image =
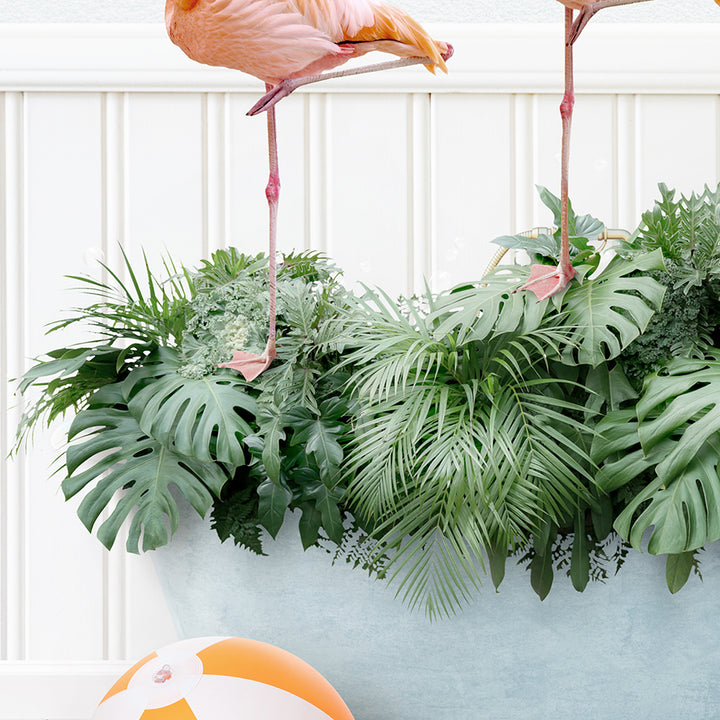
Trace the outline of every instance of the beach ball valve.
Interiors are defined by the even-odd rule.
[[[295,655],[269,644],[242,638],[213,637],[184,640],[165,647],[147,656],[127,671],[113,686],[97,708],[92,720],[267,720],[353,720],[353,716],[335,689],[319,672]]]

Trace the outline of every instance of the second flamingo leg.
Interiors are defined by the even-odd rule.
[[[580,11],[576,20],[569,38],[569,42],[573,45],[591,18],[599,11],[605,8],[609,7],[625,5],[649,1],[647,0],[596,0],[596,1],[584,6]]]
[[[284,80],[273,87],[266,85],[266,94],[246,113],[252,116],[268,110],[280,100],[293,92],[300,87],[311,84],[331,79],[376,72],[422,64],[428,64],[428,59],[423,57],[408,57],[360,67],[322,73],[306,77]],[[449,60],[452,56],[454,51],[452,46],[447,43],[447,50],[442,56],[444,60]]]
[[[565,14],[566,40],[565,47],[565,91],[560,107],[562,123],[561,186],[561,243],[559,263],[554,269],[544,265],[533,265],[528,282],[519,289],[531,290],[538,298],[538,302],[562,291],[576,274],[570,260],[569,245],[569,174],[570,140],[573,108],[575,100],[574,93],[573,47],[570,41],[573,24],[573,10],[566,7]]]
[[[235,351],[232,360],[218,366],[236,370],[242,373],[247,381],[251,381],[267,369],[276,357],[276,303],[277,267],[276,262],[277,240],[277,217],[280,187],[277,147],[277,135],[275,107],[268,108],[267,123],[269,165],[269,177],[265,192],[268,203],[269,215],[269,301],[268,340],[265,350],[260,354],[243,351]],[[268,90],[272,87],[267,85]]]
[[[279,170],[278,165],[276,117],[274,106],[268,110],[268,141],[269,163],[269,177],[266,191],[269,213],[269,331],[266,355],[272,360],[276,355],[275,349],[276,335],[276,299],[277,267],[276,263],[277,243],[277,220],[280,186]],[[266,84],[266,88],[272,87]]]

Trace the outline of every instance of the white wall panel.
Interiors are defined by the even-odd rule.
[[[614,95],[590,95],[578,93],[572,121],[570,166],[569,173],[571,201],[575,210],[582,214],[591,213],[611,226],[617,225],[615,193],[615,127],[616,107]],[[536,164],[533,183],[544,186],[559,196],[561,161],[561,123],[559,109],[561,95],[537,95],[535,101],[534,138]],[[535,194],[533,224],[550,224],[553,218]]]
[[[408,232],[409,227],[408,148],[408,105],[405,96],[347,95],[331,96],[327,119],[328,163],[328,177],[325,189],[329,211],[327,234],[327,252],[344,270],[348,281],[381,286],[391,293],[408,292],[406,269],[410,250]]]
[[[0,461],[0,660],[14,660],[24,657],[26,637],[25,613],[26,583],[26,550],[25,546],[26,516],[27,458],[19,457],[10,462],[5,459],[14,443],[15,429],[22,415],[22,406],[13,395],[13,390],[3,379],[20,376],[25,366],[25,341],[23,276],[25,272],[24,181],[24,98],[19,92],[5,93],[1,103],[3,128],[1,150],[3,190],[1,204],[2,258],[0,292],[0,319],[2,334],[0,345],[0,362],[3,380],[0,390],[0,422],[3,428]]]
[[[267,122],[265,114],[248,118],[247,112],[257,99],[257,95],[243,93],[229,95],[227,100],[226,143],[225,147],[227,187],[226,195],[228,227],[224,242],[244,252],[266,251],[268,239],[268,209],[265,194],[269,171],[268,164]],[[307,248],[305,212],[307,202],[306,185],[307,178],[306,160],[313,160],[307,156],[306,117],[308,97],[292,96],[277,107],[277,134],[279,169],[281,184],[278,217],[278,247],[280,251]]]
[[[266,249],[266,118],[244,115],[262,90],[260,83],[234,72],[194,66],[166,41],[160,28],[0,27],[0,407],[0,720],[82,720],[102,693],[100,688],[124,664],[175,637],[149,557],[128,557],[120,546],[108,554],[82,527],[47,470],[54,456],[53,432],[40,433],[30,454],[5,461],[21,411],[7,378],[19,375],[31,357],[50,347],[43,325],[80,300],[63,274],[99,272],[95,259],[104,257],[121,274],[119,243],[136,263],[145,249],[155,270],[168,250],[180,262],[191,263],[229,243],[249,253]],[[380,285],[394,294],[420,289],[426,276],[437,289],[480,275],[494,252],[493,237],[550,222],[533,186],[539,182],[559,192],[560,32],[555,28],[442,26],[434,32],[457,45],[449,77],[433,77],[418,68],[314,86],[283,101],[277,110],[281,190],[278,240],[281,250],[313,248],[325,251],[345,270],[348,280]],[[578,59],[577,100],[573,131],[571,190],[576,209],[629,229],[655,197],[658,180],[688,191],[720,180],[720,30],[704,27],[642,31],[621,27],[589,31]],[[58,343],[79,339],[75,332],[55,337]]]
[[[179,262],[197,262],[203,253],[203,241],[206,234],[203,214],[206,210],[203,153],[203,104],[201,94],[132,93],[126,97],[125,128],[125,228],[124,245],[135,268],[141,259],[144,248],[153,267],[160,269],[161,258],[169,253]]]
[[[656,185],[660,180],[686,194],[695,189],[702,190],[702,183],[715,184],[720,180],[718,165],[718,128],[720,121],[717,96],[706,95],[687,98],[675,95],[653,95],[638,98],[636,119],[637,135],[636,165],[639,205],[641,209],[649,206],[658,196]]]
[[[494,237],[528,227],[529,218],[523,218],[522,227],[516,227],[516,213],[523,203],[523,183],[514,183],[518,173],[525,175],[525,168],[516,169],[516,161],[521,167],[532,161],[532,156],[515,157],[516,132],[523,137],[531,126],[520,119],[520,128],[516,127],[515,98],[510,95],[469,95],[452,94],[433,98],[433,202],[435,210],[434,224],[433,263],[431,271],[432,286],[438,290],[481,275],[498,246],[490,245]]]
[[[26,354],[36,354],[50,342],[68,344],[82,338],[79,328],[70,328],[50,340],[44,334],[47,323],[59,318],[57,309],[78,303],[81,296],[67,289],[78,284],[63,276],[96,271],[86,260],[99,245],[101,221],[101,105],[98,93],[68,94],[59,105],[55,95],[32,93],[25,96],[25,238],[24,311]],[[39,660],[49,660],[65,655],[69,660],[102,659],[102,551],[87,542],[87,533],[78,523],[70,506],[64,505],[56,477],[49,477],[49,469],[58,452],[49,432],[38,434],[34,452],[28,457],[29,502],[24,540],[27,557],[27,622],[26,654]],[[88,631],[78,635],[74,629],[83,625]],[[75,558],[71,564],[63,561],[69,556]],[[65,621],[58,626],[58,616]]]

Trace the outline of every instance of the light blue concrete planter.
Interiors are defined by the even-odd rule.
[[[621,572],[605,585],[591,584],[583,594],[575,593],[568,578],[558,578],[549,596],[542,604],[531,590],[527,573],[510,564],[500,593],[495,593],[490,582],[471,608],[451,620],[430,623],[423,616],[409,613],[393,596],[392,590],[345,566],[331,566],[329,556],[322,551],[303,552],[292,521],[287,521],[277,541],[265,543],[268,557],[260,558],[219,541],[207,523],[184,512],[180,529],[170,546],[153,554],[180,636],[237,635],[272,643],[293,652],[317,668],[338,689],[357,720],[625,720],[700,720],[720,717],[720,552],[703,553],[703,583],[694,577],[676,597],[669,594],[664,583],[664,560],[633,552]]]

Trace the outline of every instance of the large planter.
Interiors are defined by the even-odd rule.
[[[267,557],[258,557],[219,541],[207,524],[186,510],[172,545],[153,554],[180,636],[237,635],[273,643],[298,655],[322,672],[341,694],[357,720],[592,719],[647,719],[697,720],[717,717],[720,697],[717,669],[720,665],[720,554],[714,550],[703,554],[704,583],[693,578],[676,597],[665,588],[664,560],[632,552],[619,575],[576,594],[569,581],[559,577],[547,599],[541,603],[531,590],[526,572],[510,564],[500,593],[495,593],[490,582],[472,606],[453,619],[431,623],[422,615],[409,613],[388,587],[347,566],[331,566],[329,555],[319,549],[303,553],[294,523],[289,518],[276,542],[266,541]]]

